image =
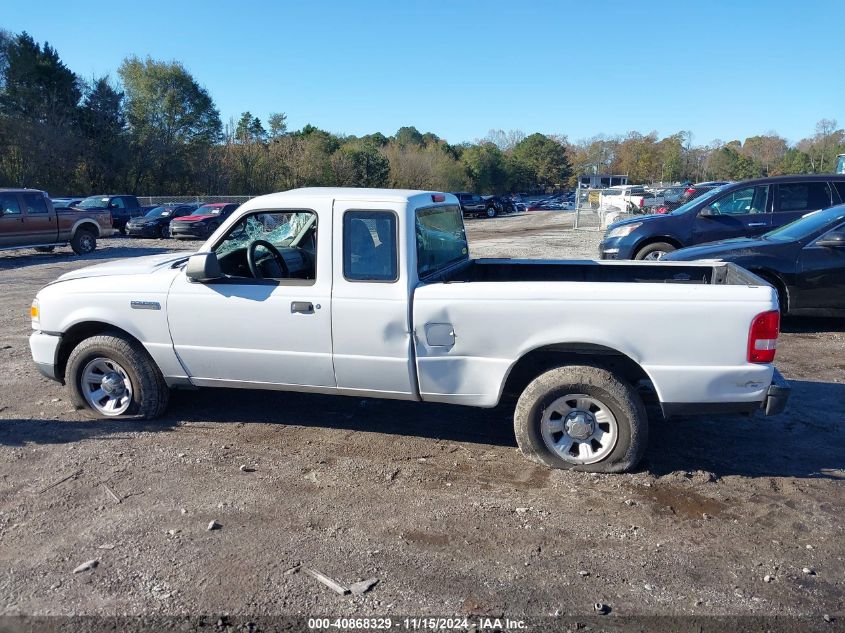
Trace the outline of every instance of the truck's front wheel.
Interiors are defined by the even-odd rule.
[[[111,418],[124,416],[152,419],[162,414],[169,400],[169,390],[159,370],[147,353],[138,343],[123,335],[116,333],[109,335],[99,335],[85,339],[72,350],[68,359],[66,377],[74,404],[88,411],[96,417]]]
[[[532,460],[550,467],[599,472],[623,472],[633,469],[643,456],[647,445],[648,423],[644,405],[633,387],[604,368],[584,365],[555,368],[542,374],[528,385],[517,402],[514,417],[514,425],[517,442],[523,453]]]

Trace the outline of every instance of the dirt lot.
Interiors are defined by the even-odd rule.
[[[666,422],[654,417],[647,461],[636,475],[599,476],[548,470],[529,464],[515,449],[509,409],[486,410],[312,395],[216,390],[174,393],[167,416],[152,423],[90,421],[70,406],[65,389],[39,376],[30,359],[28,305],[38,289],[61,273],[98,261],[191,246],[159,240],[104,239],[93,257],[79,258],[62,249],[48,255],[25,251],[0,254],[0,531],[0,614],[175,615],[179,614],[302,615],[472,614],[559,617],[592,615],[597,601],[612,609],[605,623],[625,615],[805,615],[804,625],[840,631],[845,610],[845,486],[845,330],[842,320],[787,320],[777,363],[795,388],[787,412],[774,418],[743,419],[710,417]],[[469,223],[473,252],[483,256],[590,257],[596,252],[598,233],[566,230],[567,214],[532,214]],[[362,597],[340,597],[296,566],[313,568],[345,584],[376,577],[379,583]],[[93,558],[100,562],[94,570],[74,574],[71,570]],[[223,527],[206,530],[213,519]]]

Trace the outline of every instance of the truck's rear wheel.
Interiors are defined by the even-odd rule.
[[[81,255],[92,253],[96,248],[96,237],[91,231],[84,229],[79,229],[73,235],[70,242],[72,249],[76,254]]]
[[[674,251],[676,249],[672,244],[660,242],[656,242],[647,245],[642,248],[636,253],[635,258],[637,260],[659,260],[666,254]]]
[[[646,411],[641,399],[632,386],[604,368],[585,365],[558,367],[542,374],[528,385],[519,398],[514,415],[514,430],[519,447],[527,457],[548,467],[600,472],[623,472],[633,469],[643,456],[647,445],[648,425]]]
[[[72,350],[67,362],[66,378],[74,404],[99,418],[133,417],[152,419],[161,415],[166,407],[169,397],[169,390],[158,368],[143,348],[128,337],[116,333],[109,335],[99,335],[85,339]]]

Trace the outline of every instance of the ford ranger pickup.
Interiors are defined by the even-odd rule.
[[[311,187],[251,199],[224,221],[195,254],[173,253],[105,263],[66,273],[40,291],[32,305],[31,353],[42,374],[68,385],[74,403],[98,417],[156,418],[164,413],[170,389],[213,387],[283,390],[492,407],[515,396],[514,429],[519,446],[528,457],[550,467],[609,472],[630,471],[641,458],[647,445],[648,421],[642,394],[653,394],[665,415],[779,413],[785,406],[789,390],[773,366],[779,323],[777,294],[769,284],[731,263],[679,262],[556,261],[470,258],[458,198],[439,192]]]

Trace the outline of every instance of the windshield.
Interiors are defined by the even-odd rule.
[[[154,219],[162,217],[169,217],[172,213],[173,209],[168,207],[161,206],[159,207],[155,207],[145,214],[145,217],[149,219]]]
[[[219,215],[222,211],[223,207],[211,206],[201,206],[191,213],[191,215]]]
[[[681,215],[700,203],[709,201],[721,194],[728,185],[728,184],[717,187],[710,191],[687,202],[671,212],[670,215]]]
[[[457,261],[468,258],[468,246],[463,224],[461,208],[455,204],[419,209],[416,213],[416,230],[418,273],[420,279]]]
[[[312,212],[302,211],[300,212],[267,212],[250,215],[239,221],[230,231],[225,238],[215,249],[219,258],[237,250],[244,249],[257,240],[266,240],[278,248],[289,246],[295,238],[301,234],[306,227],[310,227],[316,220],[316,215]]]
[[[794,221],[765,234],[764,239],[784,242],[801,240],[811,237],[817,232],[825,230],[829,225],[845,218],[845,204],[830,208],[809,213]]]
[[[77,206],[84,209],[106,209],[108,206],[109,198],[101,196],[92,196],[82,200]]]

